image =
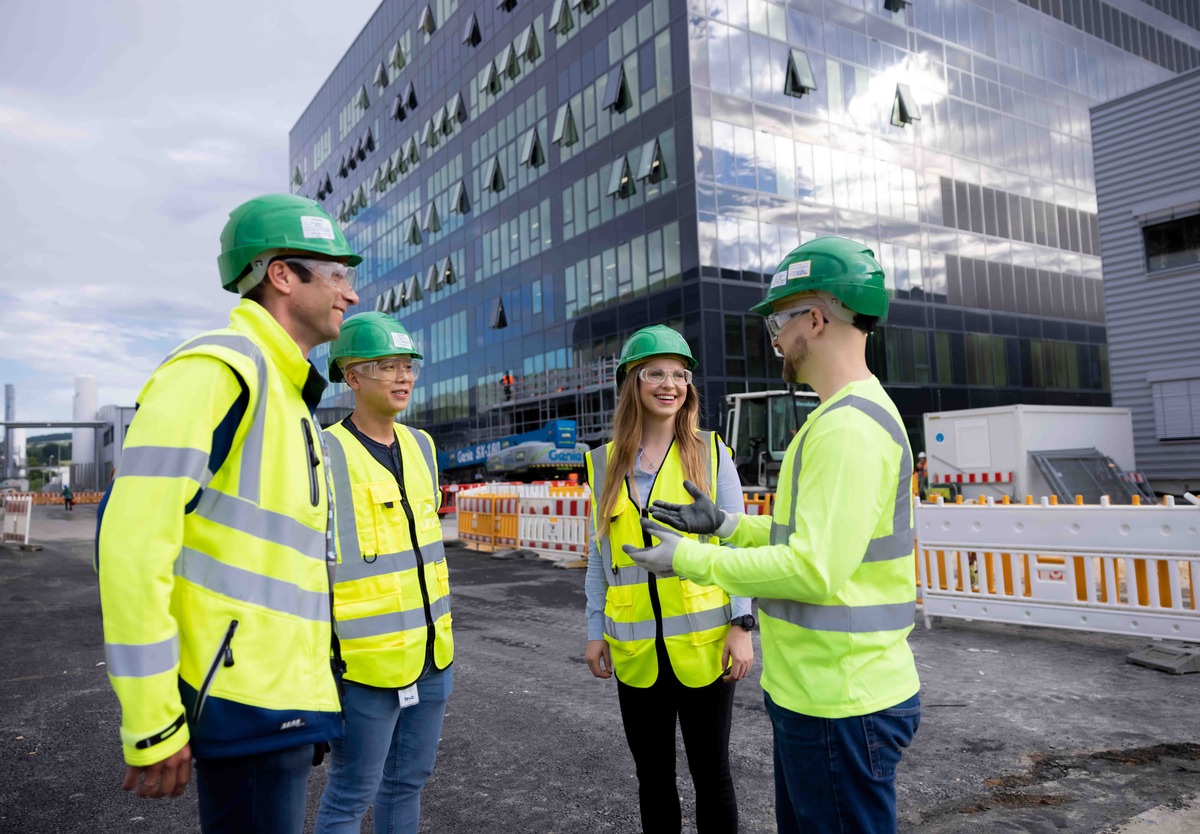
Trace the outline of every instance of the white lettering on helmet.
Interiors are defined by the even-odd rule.
[[[327,218],[315,216],[301,216],[302,233],[305,238],[314,238],[331,240],[335,240],[335,236],[332,224]]]

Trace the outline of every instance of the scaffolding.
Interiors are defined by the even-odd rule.
[[[616,358],[606,358],[582,367],[552,370],[512,378],[510,382],[499,381],[477,387],[476,421],[473,430],[475,442],[483,442],[539,429],[548,421],[554,419],[575,419],[578,439],[593,445],[607,438],[616,401]]]

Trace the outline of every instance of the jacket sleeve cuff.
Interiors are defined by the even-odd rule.
[[[720,539],[725,540],[731,537],[734,533],[740,522],[741,514],[726,512],[719,527],[716,529],[715,534]]]
[[[190,735],[185,716],[181,713],[177,721],[154,735],[138,739],[131,738],[123,731],[124,757],[127,764],[136,767],[146,767],[165,760],[181,750],[189,743]]]

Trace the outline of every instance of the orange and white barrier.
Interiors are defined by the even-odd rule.
[[[750,515],[771,515],[773,511],[773,506],[775,495],[774,493],[744,493],[745,514]]]
[[[30,545],[30,526],[33,502],[33,494],[25,494],[7,494],[4,498],[4,507],[5,511],[2,536],[0,540],[4,544],[10,544],[18,546]]]
[[[580,497],[527,498],[520,501],[518,547],[550,558],[585,559],[588,552],[588,526],[590,498],[580,490]]]
[[[1191,641],[1200,640],[1200,607],[1197,584],[1200,580],[1200,508],[1176,506],[1171,503],[1156,506],[1076,505],[947,504],[939,502],[917,506],[918,566],[926,627],[934,616],[1013,623]]]
[[[471,548],[485,551],[524,549],[552,559],[582,559],[587,557],[590,490],[587,486],[567,484],[491,484],[460,490],[457,497],[458,537]]]
[[[63,499],[60,492],[24,492],[20,493],[8,493],[8,495],[31,498],[32,505],[38,506],[55,505],[63,505]],[[75,505],[86,504],[99,504],[104,495],[104,491],[88,491],[73,492],[73,501]]]

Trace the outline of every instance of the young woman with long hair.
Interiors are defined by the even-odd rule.
[[[676,576],[657,577],[636,566],[621,547],[650,545],[640,525],[652,500],[691,503],[685,480],[730,513],[744,512],[740,482],[726,448],[715,433],[698,429],[699,394],[692,382],[693,357],[685,339],[664,325],[640,329],[624,345],[617,369],[619,392],[610,443],[587,454],[592,497],[590,551],[586,580],[588,632],[586,659],[593,676],[609,679],[615,672],[624,730],[636,766],[642,827],[645,834],[674,834],[681,830],[681,812],[675,774],[677,721],[681,731],[696,795],[696,824],[700,834],[737,831],[737,808],[728,755],[735,682],[745,676],[754,662],[751,635],[754,623],[748,598],[730,598],[717,586],[702,586]]]

